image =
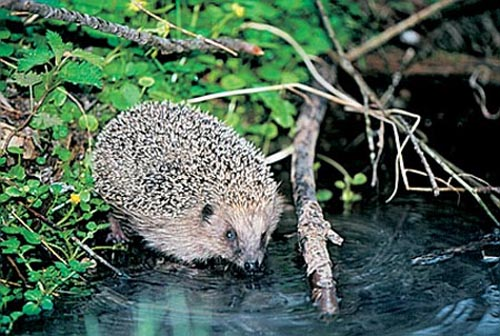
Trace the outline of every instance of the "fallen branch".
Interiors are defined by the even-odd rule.
[[[32,14],[36,14],[47,19],[54,19],[87,26],[105,33],[109,33],[119,37],[124,38],[142,45],[148,45],[158,48],[162,54],[183,53],[195,50],[210,52],[214,52],[223,50],[234,56],[238,56],[236,51],[258,55],[264,54],[259,47],[240,40],[228,38],[210,39],[197,35],[195,39],[181,40],[168,39],[153,35],[149,33],[130,28],[126,26],[107,21],[100,18],[62,8],[57,8],[27,0],[0,0],[0,8],[5,8],[17,11],[24,11]]]
[[[500,85],[500,59],[497,57],[475,57],[470,55],[441,51],[432,53],[430,56],[412,62],[404,71],[404,76],[406,77],[415,75],[420,76],[461,76],[467,79],[479,69],[483,72],[478,80],[485,84]],[[383,55],[379,53],[373,53],[365,57],[364,65],[359,65],[365,75],[375,76],[382,75],[388,75],[390,76],[399,70],[401,66],[401,60],[404,59],[404,50],[388,46],[384,50]]]
[[[339,307],[336,294],[336,282],[333,276],[333,264],[329,256],[327,245],[328,240],[337,245],[342,245],[343,239],[331,229],[329,222],[324,219],[322,211],[316,198],[316,193],[313,168],[315,148],[321,122],[325,114],[326,106],[326,100],[312,94],[302,106],[297,123],[297,132],[293,142],[294,148],[292,159],[291,177],[293,188],[293,194],[298,222],[299,245],[307,267],[307,274],[311,282],[313,302],[319,306],[321,312],[330,315],[338,313]]]

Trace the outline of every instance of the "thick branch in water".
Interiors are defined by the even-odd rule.
[[[343,239],[331,229],[329,222],[325,220],[320,206],[316,198],[316,190],[314,178],[313,166],[316,142],[319,132],[319,127],[323,119],[326,108],[326,100],[312,94],[301,108],[301,112],[297,121],[297,133],[294,139],[294,151],[292,155],[292,174],[293,194],[298,220],[298,234],[301,251],[307,266],[307,274],[311,282],[312,290],[312,299],[319,307],[322,312],[329,315],[337,313],[339,309],[336,293],[336,282],[333,276],[333,265],[327,249],[327,241],[329,240],[338,245],[342,244]]]

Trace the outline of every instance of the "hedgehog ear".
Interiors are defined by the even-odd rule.
[[[208,222],[213,214],[213,209],[211,205],[207,203],[203,208],[201,213],[202,219],[203,221]]]

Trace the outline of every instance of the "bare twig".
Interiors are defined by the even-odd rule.
[[[390,27],[383,32],[367,41],[360,46],[352,49],[346,54],[346,58],[351,61],[357,60],[359,58],[363,55],[377,48],[404,31],[412,27],[436,13],[453,4],[461,1],[459,0],[441,0],[431,5],[412,15],[406,19],[393,26]]]
[[[142,11],[159,22],[161,22],[171,28],[178,30],[187,35],[201,40],[206,43],[223,50],[229,53],[234,56],[239,55],[234,51],[220,43],[216,41],[206,38],[201,35],[193,33],[185,29],[179,27],[162,18],[148,10],[138,1],[132,1],[133,4]]]
[[[12,10],[23,11],[38,15],[44,18],[65,21],[87,26],[105,33],[109,33],[129,40],[137,43],[141,45],[148,45],[158,48],[162,54],[183,53],[195,50],[210,52],[215,52],[219,50],[224,50],[231,53],[232,55],[236,55],[235,51],[239,51],[256,55],[263,55],[262,50],[258,47],[237,39],[223,38],[212,40],[194,35],[198,38],[187,40],[174,40],[159,37],[143,31],[139,31],[120,24],[112,23],[100,18],[62,8],[57,8],[27,0],[1,0],[0,7]]]
[[[478,78],[482,75],[480,74],[488,73],[491,71],[486,67],[478,67],[472,74],[469,78],[469,83],[470,87],[474,90],[474,97],[480,108],[483,115],[486,119],[495,120],[500,118],[500,110],[493,114],[489,111],[486,105],[486,94],[484,90],[478,81]]]

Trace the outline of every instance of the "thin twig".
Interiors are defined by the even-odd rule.
[[[258,47],[237,39],[226,38],[222,38],[211,40],[204,38],[199,38],[184,40],[167,39],[142,31],[130,28],[126,26],[114,23],[86,14],[61,8],[57,8],[27,0],[4,0],[0,2],[0,7],[6,8],[12,10],[23,11],[38,15],[47,19],[54,19],[76,24],[88,26],[94,29],[133,41],[141,45],[147,45],[158,48],[162,54],[183,53],[195,50],[210,52],[215,52],[221,50],[227,51],[234,55],[235,51],[249,53],[255,55],[263,55],[262,50]]]
[[[199,39],[200,39],[206,43],[212,45],[225,51],[236,57],[238,54],[234,51],[220,43],[211,39],[205,37],[201,35],[193,33],[187,30],[177,26],[162,18],[148,10],[138,1],[132,1],[133,4],[142,11],[159,22],[161,22],[171,28],[179,31],[186,35]]]

